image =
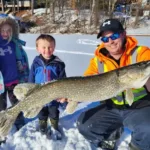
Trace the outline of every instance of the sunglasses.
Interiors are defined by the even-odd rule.
[[[109,37],[111,40],[115,40],[119,38],[120,38],[120,34],[119,33],[115,33],[110,36],[108,37],[103,37],[102,36],[101,41],[105,43],[109,42]]]

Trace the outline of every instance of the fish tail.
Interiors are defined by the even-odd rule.
[[[19,113],[11,113],[11,109],[7,109],[9,110],[1,111],[0,114],[0,136],[2,137],[6,137],[11,129]]]

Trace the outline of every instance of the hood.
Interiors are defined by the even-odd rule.
[[[2,25],[7,23],[8,24],[12,26],[12,31],[13,31],[12,35],[14,38],[18,38],[19,36],[19,26],[17,22],[13,19],[8,16],[4,17],[0,17],[0,29]]]
[[[128,56],[132,51],[135,47],[136,47],[138,43],[136,39],[133,37],[127,36],[126,41],[125,48],[125,52]],[[98,58],[99,56],[100,61],[104,60],[103,59],[103,57],[105,57],[102,53],[103,48],[104,50],[104,44],[102,44],[104,43],[100,44],[100,46],[96,49],[95,54]]]

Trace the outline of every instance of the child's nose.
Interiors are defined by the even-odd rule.
[[[8,35],[8,32],[3,32],[4,35]]]
[[[46,51],[49,51],[49,48],[46,48]]]

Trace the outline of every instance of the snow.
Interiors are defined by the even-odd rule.
[[[69,115],[64,112],[64,111],[60,109],[60,124],[59,124],[63,134],[63,139],[60,141],[56,141],[52,139],[47,139],[46,136],[37,131],[36,130],[38,126],[38,121],[37,117],[30,119],[26,118],[26,125],[16,132],[14,125],[7,138],[7,142],[0,145],[0,150],[101,150],[100,148],[96,148],[80,134],[76,126],[77,126],[76,122],[79,116],[82,112],[94,107],[100,103],[96,102],[94,103],[79,103],[76,110],[73,114]],[[66,70],[68,76],[82,75],[85,69],[88,65],[90,58],[93,57],[94,52],[96,45],[100,42],[96,39],[96,35],[81,35],[77,34],[73,39],[71,35],[65,35],[64,38],[60,35],[53,35],[56,39],[56,45],[57,45],[55,53],[66,63]],[[23,34],[19,37],[24,40],[27,41],[27,45],[25,49],[28,55],[30,64],[31,65],[33,59],[37,53],[35,49],[35,40],[38,34]],[[123,134],[118,142],[118,150],[128,150],[128,144],[131,139],[130,131],[126,127]],[[146,29],[142,28],[134,30],[129,30],[127,33],[135,35],[140,35],[145,33],[150,35],[150,24]],[[150,46],[150,36],[146,36],[142,37],[137,37],[140,43],[145,45]],[[36,12],[39,14],[39,11]]]
[[[90,29],[88,25],[89,23],[91,12],[87,9],[80,10],[80,11],[76,9],[72,10],[70,8],[66,8],[65,10],[64,8],[63,17],[62,15],[56,8],[55,17],[56,22],[60,22],[59,26],[51,25],[54,24],[48,21],[50,18],[49,13],[47,17],[45,15],[44,17],[46,20],[45,24],[43,25],[30,28],[30,32],[33,33],[39,33],[43,30],[43,32],[62,33],[68,33],[67,30],[68,30],[67,26],[70,24],[74,25],[73,24],[73,22],[77,19],[81,22],[84,20],[86,20],[84,27],[84,30],[86,30],[85,34],[86,33],[90,33],[92,34],[98,32],[99,28],[99,26],[95,31],[95,26],[91,26]],[[134,35],[150,35],[150,19],[148,19],[149,13],[149,11],[144,11],[144,16],[140,17],[139,16],[138,26],[140,27],[135,27],[134,23],[135,21],[135,17],[118,12],[114,12],[116,18],[125,18],[126,22],[126,28],[127,34]],[[40,17],[45,14],[45,8],[37,8],[39,9],[34,9],[34,17],[30,20]],[[105,20],[106,18],[102,12],[101,12],[99,17],[101,22]],[[48,28],[51,27],[51,30],[45,31],[44,30],[46,28]],[[74,30],[73,32],[74,26],[72,26],[72,31],[70,28],[70,32],[71,30],[74,34],[75,32]],[[23,14],[22,18],[27,15],[29,14]],[[48,8],[47,10],[48,14],[50,11]],[[84,31],[80,30],[83,32],[85,32]],[[144,6],[144,1],[143,4]]]

